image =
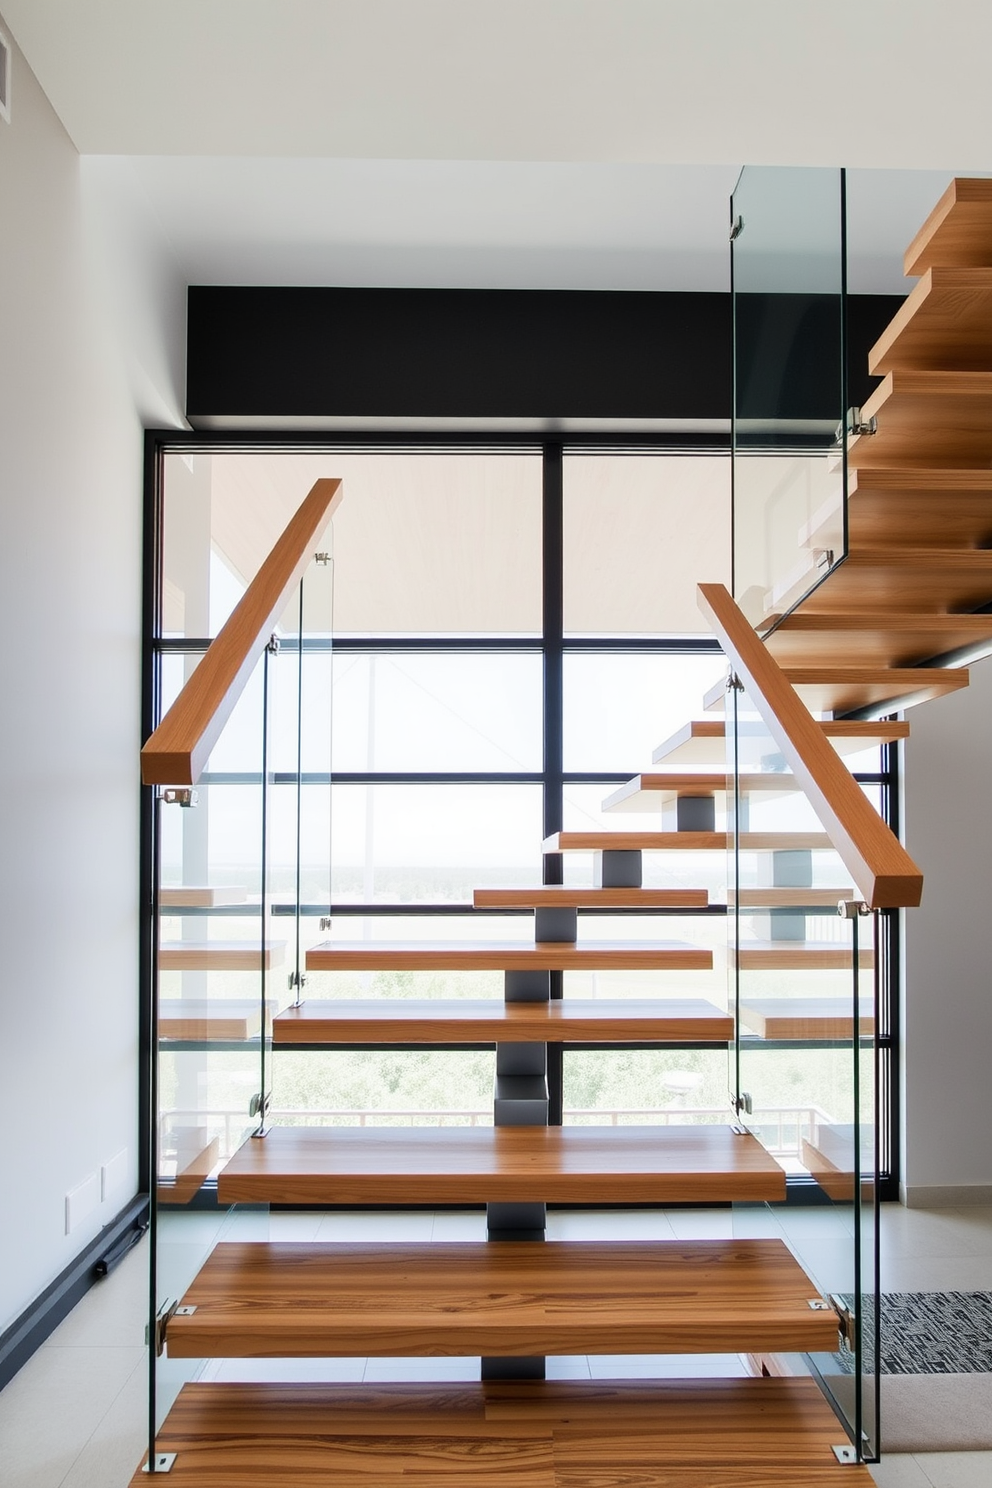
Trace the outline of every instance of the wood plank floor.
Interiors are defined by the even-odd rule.
[[[476,1203],[490,1201],[607,1202],[668,1202],[779,1201],[785,1198],[785,1172],[752,1136],[735,1133],[729,1126],[657,1126],[634,1127],[366,1128],[273,1127],[264,1139],[248,1139],[218,1175],[218,1197],[222,1204],[243,1202],[316,1203]]]
[[[576,1043],[591,1042],[727,1042],[733,1035],[732,1019],[703,999],[597,999],[564,998],[542,1003],[507,1003],[498,999],[394,999],[386,1000],[309,1000],[280,1014],[273,1022],[273,1040],[278,1045],[306,1044],[465,1043],[521,1041]]]
[[[158,1450],[178,1453],[169,1480],[181,1488],[499,1488],[835,1488],[873,1488],[867,1468],[838,1464],[832,1449],[845,1435],[813,1381],[807,1378],[757,1378],[732,1380],[502,1383],[447,1385],[186,1385],[170,1412],[158,1440]],[[149,1478],[137,1470],[131,1488],[142,1488]]]
[[[181,1301],[196,1312],[169,1320],[169,1357],[310,1357],[526,1355],[831,1351],[837,1346],[837,1316],[809,1308],[819,1292],[780,1239],[678,1242],[522,1242],[391,1244],[272,1242],[218,1243]]]
[[[306,970],[516,970],[711,970],[713,952],[676,941],[651,943],[624,941],[539,942],[529,941],[393,942],[372,941],[320,943],[306,952]]]

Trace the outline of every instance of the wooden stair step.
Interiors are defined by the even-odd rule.
[[[907,276],[921,275],[934,265],[965,267],[992,266],[992,179],[963,177],[954,179],[931,212],[905,252],[904,271]]]
[[[754,1138],[724,1126],[658,1126],[641,1127],[345,1128],[272,1127],[263,1139],[248,1139],[218,1175],[219,1203],[477,1203],[490,1201],[547,1202],[700,1202],[784,1200],[785,1172]]]
[[[960,267],[935,264],[929,267],[869,353],[869,370],[872,376],[882,376],[893,370],[914,369],[992,371],[992,267]]]
[[[160,1038],[193,1042],[225,1041],[234,1042],[256,1038],[261,1029],[261,1007],[259,999],[210,999],[162,998],[158,1005],[158,1029]],[[274,1006],[269,1003],[270,1020]]]
[[[183,1387],[158,1436],[158,1451],[176,1453],[169,1482],[187,1488],[407,1488],[604,1488],[621,1483],[642,1488],[873,1488],[868,1468],[839,1464],[832,1447],[845,1439],[836,1417],[811,1377],[733,1379],[497,1382],[456,1384],[189,1384]],[[142,1488],[148,1477],[138,1468],[130,1488]]]
[[[650,812],[660,810],[675,803],[680,797],[723,796],[727,793],[727,775],[724,771],[719,773],[645,773],[634,777],[607,797],[602,804],[603,811]],[[761,792],[768,797],[790,795],[800,789],[791,773],[744,773],[738,778],[741,791],[748,794]]]
[[[724,722],[721,718],[691,721],[656,748],[652,757],[653,763],[676,764],[701,770],[726,767],[727,753]],[[905,721],[871,722],[840,720],[821,720],[820,727],[835,749],[843,755],[862,751],[884,743],[890,743],[908,736],[909,726]]]
[[[733,1035],[733,1020],[703,999],[596,999],[564,998],[542,1003],[508,1003],[498,999],[456,1000],[397,998],[388,1000],[308,1000],[299,1007],[290,1007],[272,1021],[275,1044],[430,1044],[510,1042],[595,1043],[622,1042],[727,1042]]]
[[[220,1151],[219,1137],[210,1137],[206,1127],[185,1126],[171,1128],[162,1143],[162,1163],[157,1182],[157,1197],[160,1205],[186,1205],[202,1187],[219,1159]],[[165,1166],[174,1167],[174,1172],[165,1172]],[[165,1154],[174,1153],[172,1159]]]
[[[160,909],[185,908],[206,908],[247,903],[247,890],[242,886],[234,885],[216,886],[185,885],[179,886],[161,885],[158,894]]]
[[[801,1161],[825,1193],[836,1202],[847,1203],[852,1201],[855,1187],[854,1178],[857,1129],[852,1123],[838,1123],[832,1125],[822,1124],[816,1129],[815,1139],[803,1137],[801,1143]],[[865,1152],[867,1166],[871,1167],[871,1153]]]
[[[626,941],[535,942],[516,941],[494,942],[424,942],[363,941],[357,942],[322,942],[306,952],[307,971],[374,970],[707,970],[712,968],[712,952],[677,941],[646,943]]]
[[[992,599],[992,549],[964,548],[911,548],[907,546],[853,548],[845,561],[834,568],[817,589],[802,602],[799,612],[811,614],[858,612],[868,618],[873,614],[884,621],[897,612],[907,615],[957,610],[967,612]]]
[[[740,1002],[739,1017],[744,1026],[763,1039],[804,1041],[821,1039],[850,1040],[854,1035],[854,1022],[851,998],[801,998],[785,997],[758,999],[749,998]],[[871,999],[859,999],[859,1035],[870,1036],[874,1031],[873,1005]]]
[[[727,851],[728,839],[726,832],[564,831],[550,835],[541,846],[544,853],[581,851]],[[776,850],[826,850],[832,847],[829,836],[823,832],[747,832],[740,835],[740,845],[743,850],[769,851]]]
[[[780,887],[744,888],[737,895],[732,886],[728,891],[728,902],[732,904],[738,899],[742,910],[754,910],[774,908],[787,908],[815,910],[821,908],[836,909],[840,900],[850,900],[856,897],[856,891],[851,885],[839,887],[806,887],[796,888]]]
[[[703,909],[709,904],[709,891],[704,889],[670,888],[579,888],[557,885],[529,888],[482,888],[474,890],[473,903],[477,909],[514,907],[535,909],[546,907],[597,909]]]
[[[800,610],[785,618],[764,643],[782,666],[821,665],[855,659],[864,665],[898,668],[981,644],[992,639],[992,614],[969,614],[965,615],[884,613],[810,614]]]
[[[847,969],[853,966],[853,951],[851,946],[829,942],[757,940],[742,942],[739,948],[729,947],[729,960],[743,970],[814,970]],[[874,965],[873,950],[862,947],[859,951],[859,964],[863,969]]]
[[[178,940],[160,942],[158,960],[159,970],[260,970],[263,964],[267,970],[281,965],[285,959],[286,941],[264,941],[264,959],[262,946],[258,940],[232,941],[211,940],[207,941]]]
[[[936,547],[962,548],[987,546],[992,538],[992,471],[985,469],[934,469],[897,466],[877,469],[867,465],[850,471],[848,513],[849,548]],[[825,504],[799,532],[802,546],[831,546],[835,539],[837,520],[836,503]]]
[[[849,440],[848,461],[852,469],[865,463],[874,467],[903,465],[940,467],[988,467],[992,460],[992,372],[916,371],[899,370],[888,373],[862,409],[863,419],[877,418],[877,433],[854,436]]]
[[[169,1357],[514,1356],[578,1354],[833,1351],[838,1343],[837,1315],[809,1308],[818,1291],[780,1239],[677,1242],[514,1242],[349,1244],[332,1242],[239,1242],[217,1244],[180,1303],[196,1312],[169,1320],[167,1339]]]
[[[885,667],[789,665],[781,669],[808,709],[817,712],[847,712],[889,703],[893,712],[968,687],[968,672],[962,668]],[[724,708],[725,694],[722,688],[708,694],[704,700],[706,707]]]

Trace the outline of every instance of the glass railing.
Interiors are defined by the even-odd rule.
[[[740,1125],[773,1153],[788,1175],[789,1199],[785,1204],[735,1206],[735,1234],[783,1238],[811,1281],[809,1305],[826,1313],[826,1343],[820,1352],[760,1363],[764,1368],[815,1375],[847,1429],[850,1447],[839,1434],[839,1446],[872,1460],[878,1449],[877,1327],[876,980],[879,953],[879,913],[867,910],[821,820],[798,784],[753,700],[733,686],[728,691],[729,978],[736,1026],[730,1086]],[[784,1122],[773,1113],[790,1108]]]
[[[843,560],[847,551],[845,441],[839,436],[847,418],[844,318],[846,235],[844,172],[830,169],[746,167],[732,197],[732,265],[734,341],[733,494],[734,595],[753,627],[767,632]]]
[[[151,1084],[152,1165],[149,1458],[153,1471],[168,1471],[171,1459],[160,1428],[188,1382],[227,1380],[237,1361],[216,1359],[196,1339],[196,1287],[210,1284],[211,1264],[240,1265],[237,1247],[270,1238],[268,1205],[225,1202],[217,1182],[220,1171],[247,1141],[264,1141],[276,1096],[271,1023],[302,994],[305,953],[329,911],[330,685],[333,573],[329,530],[318,534],[303,579],[293,590],[193,786],[155,788],[155,958],[152,1001],[156,1018]],[[205,659],[207,640],[173,640],[159,659],[162,715]]]

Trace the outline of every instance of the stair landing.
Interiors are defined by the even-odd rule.
[[[443,1488],[599,1488],[623,1484],[657,1488],[873,1488],[867,1468],[839,1464],[832,1449],[846,1441],[844,1432],[813,1381],[804,1377],[678,1381],[612,1381],[374,1385],[243,1385],[195,1384],[184,1386],[158,1437],[158,1451],[177,1453],[168,1483],[184,1488],[398,1488],[408,1485]],[[137,1470],[130,1488],[144,1488],[149,1476]]]

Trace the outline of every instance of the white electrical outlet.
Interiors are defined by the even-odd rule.
[[[124,1147],[101,1166],[100,1176],[101,1180],[101,1201],[105,1202],[119,1190],[121,1189],[127,1177],[129,1151]]]
[[[99,1174],[94,1172],[65,1196],[65,1231],[67,1235],[71,1233],[99,1208],[101,1189]]]

